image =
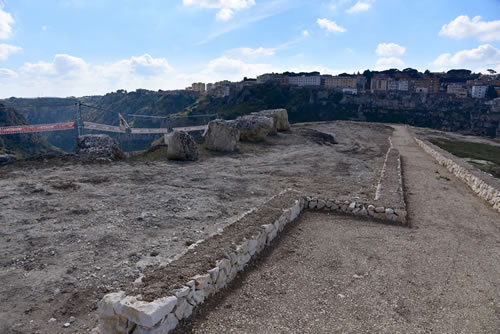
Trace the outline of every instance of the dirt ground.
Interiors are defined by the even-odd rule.
[[[203,238],[234,221],[240,215],[288,187],[307,193],[334,197],[351,196],[372,200],[391,130],[383,125],[335,122],[293,126],[292,133],[281,133],[264,143],[240,145],[240,152],[224,155],[202,152],[202,159],[194,164],[164,161],[85,164],[57,160],[0,166],[0,301],[0,333],[85,333],[95,326],[95,304],[103,295],[135,280],[145,268],[163,263],[190,244]],[[332,144],[316,131],[333,135],[338,144]],[[62,327],[72,316],[76,319],[66,328]]]
[[[175,333],[440,333],[500,333],[500,217],[444,168],[438,165],[417,146],[405,127],[397,126],[392,141],[402,155],[407,201],[412,228],[376,224],[370,220],[322,213],[307,212],[295,223],[289,225],[274,248],[270,249],[221,295],[201,308],[191,322],[186,323]]]

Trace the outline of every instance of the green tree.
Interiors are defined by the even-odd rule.
[[[498,94],[493,85],[489,85],[486,92],[485,97],[491,99],[497,98],[498,96]]]

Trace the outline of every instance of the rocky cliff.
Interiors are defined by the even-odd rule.
[[[53,153],[57,152],[57,149],[48,144],[43,138],[36,134],[15,134],[13,135],[0,135],[0,155],[11,155],[17,158],[25,158],[42,154]],[[7,107],[3,104],[0,103],[0,127],[9,126],[28,124],[24,116],[13,109]]]

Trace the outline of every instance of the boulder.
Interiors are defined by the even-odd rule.
[[[239,130],[240,134],[240,141],[264,141],[266,136],[275,131],[273,118],[257,115],[247,115],[238,118],[233,122],[231,123],[235,128]]]
[[[236,128],[231,125],[233,123],[222,120],[214,120],[209,122],[207,131],[205,137],[205,144],[207,149],[216,151],[229,152],[234,152],[236,145],[240,138],[240,131]]]
[[[268,110],[263,110],[256,113],[255,114],[264,116],[268,117],[272,117],[275,123],[276,129],[278,131],[289,131],[290,129],[290,125],[288,119],[288,114],[286,109],[272,109]]]
[[[175,130],[170,134],[168,135],[166,139],[168,147],[167,154],[167,158],[171,160],[191,161],[195,161],[199,159],[199,151],[196,143],[192,136],[190,136],[187,132]]]
[[[82,156],[91,158],[104,159],[120,159],[125,157],[125,156],[119,143],[117,140],[107,135],[99,134],[101,135],[85,135],[77,137],[77,144],[76,153]]]
[[[16,158],[14,155],[10,154],[0,154],[0,164],[6,164],[17,159]]]

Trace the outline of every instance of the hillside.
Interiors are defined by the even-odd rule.
[[[199,94],[195,92],[181,91],[157,91],[139,90],[132,92],[122,90],[101,96],[90,96],[77,98],[73,97],[65,98],[13,98],[2,100],[5,104],[23,114],[30,124],[41,124],[71,121],[76,120],[78,109],[76,102],[80,101],[86,105],[94,106],[96,108],[82,107],[82,120],[112,125],[119,125],[118,112],[127,118],[132,126],[139,127],[166,127],[164,120],[133,117],[128,117],[128,114],[163,116],[181,112],[198,98]],[[60,132],[50,132],[41,135],[51,144],[65,151],[70,152],[74,151],[74,133],[64,131]],[[133,138],[128,138],[123,147],[127,150],[137,150],[147,148],[157,136],[140,135]]]
[[[10,154],[14,155],[19,159],[47,153],[54,153],[58,150],[48,144],[47,141],[36,134],[16,134],[14,135],[4,135],[0,136],[0,154]],[[0,103],[0,127],[17,125],[28,124],[25,117],[11,108],[6,107],[5,105]]]
[[[374,94],[368,92],[360,95],[348,95],[334,90],[267,84],[246,87],[223,98],[216,98],[208,96],[203,96],[194,104],[188,108],[190,114],[208,114],[217,113],[223,117],[231,119],[244,114],[264,109],[281,108],[287,108],[291,122],[321,121],[332,120],[358,120],[362,121],[400,123],[449,131],[453,131],[482,136],[500,137],[500,111],[493,106],[472,98],[458,98],[449,94],[437,94],[433,95],[392,93],[387,92]]]

